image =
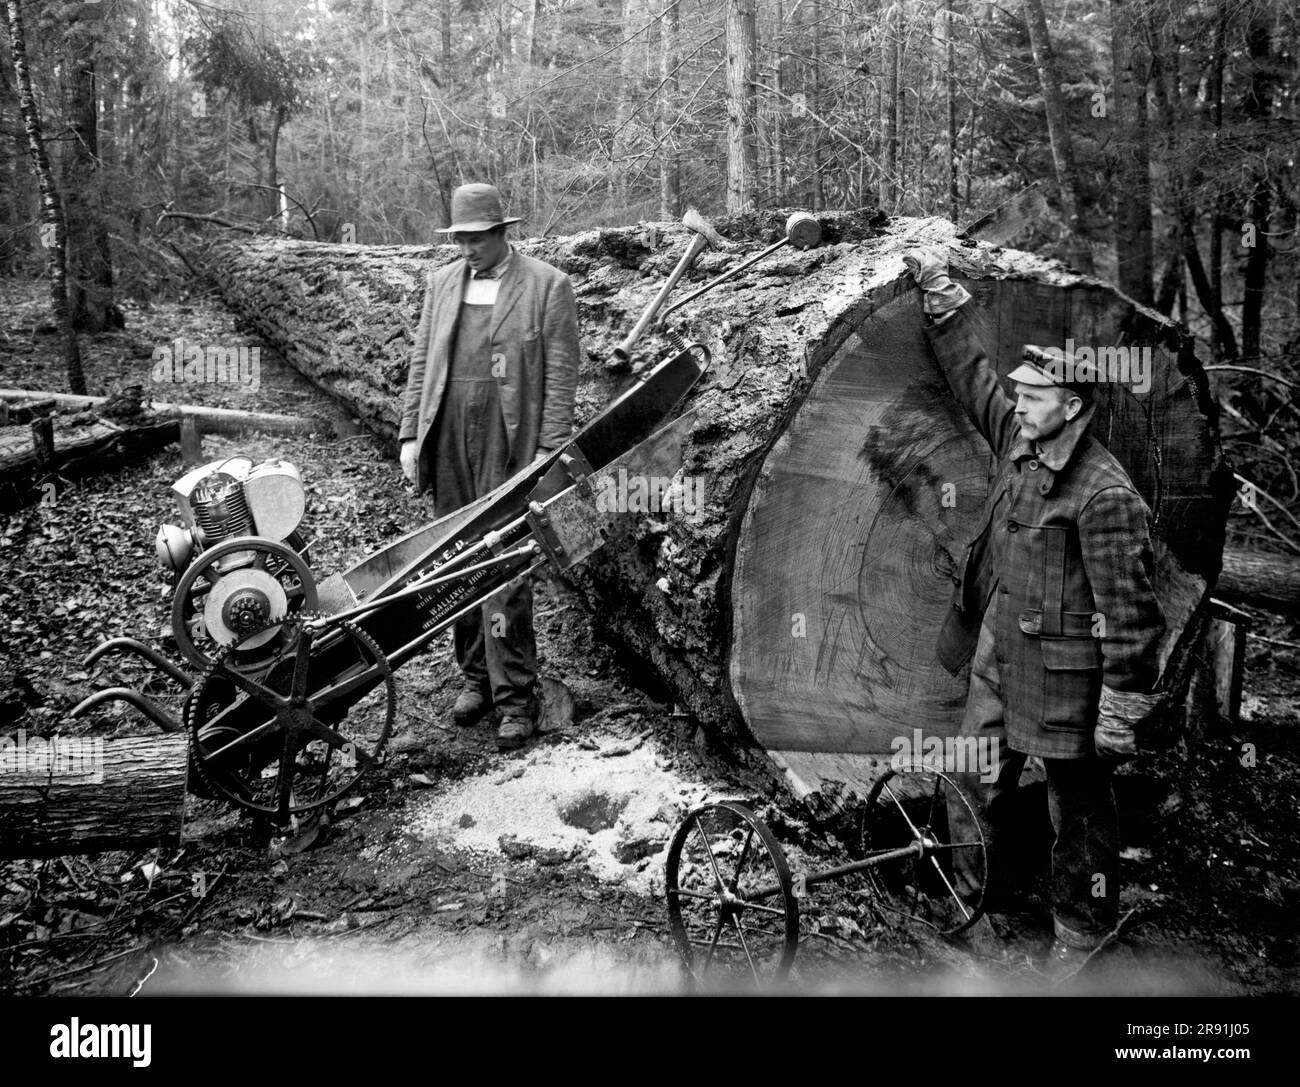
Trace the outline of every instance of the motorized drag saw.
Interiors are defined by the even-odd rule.
[[[102,643],[86,658],[87,668],[113,651],[142,657],[181,689],[179,707],[170,711],[134,688],[116,687],[96,692],[73,709],[76,716],[114,699],[130,703],[165,730],[189,733],[191,792],[222,798],[278,823],[333,803],[382,761],[397,709],[396,671],[462,616],[547,563],[565,571],[602,546],[618,518],[637,515],[601,508],[595,496],[626,476],[671,478],[680,471],[693,416],[673,414],[710,364],[707,348],[663,327],[673,348],[548,457],[521,470],[490,494],[381,548],[341,573],[322,578],[312,569],[304,533],[305,493],[298,470],[288,462],[236,456],[195,469],[173,484],[181,524],[163,525],[156,540],[159,558],[175,579],[171,602],[171,635],[182,664],[135,638],[119,637]],[[699,251],[703,221],[694,215],[693,238],[674,274],[674,282]],[[815,244],[815,221],[799,212],[797,244]],[[662,290],[637,324],[640,331],[650,326],[667,295]]]

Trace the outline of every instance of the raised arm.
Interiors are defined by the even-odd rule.
[[[970,297],[968,292],[949,278],[946,253],[939,247],[927,247],[908,251],[903,259],[923,293],[924,310],[933,321],[927,323],[926,334],[934,354],[955,396],[976,428],[997,455],[1007,455],[1019,430],[1014,413],[1014,401],[1003,392],[995,372],[980,342],[967,309]]]

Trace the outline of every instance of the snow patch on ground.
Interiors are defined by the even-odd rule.
[[[624,884],[638,893],[651,894],[661,887],[667,844],[686,810],[705,799],[707,787],[684,779],[665,768],[650,743],[611,758],[571,743],[539,748],[522,760],[514,760],[486,775],[468,779],[431,798],[415,810],[411,831],[418,837],[458,849],[554,864],[571,858],[585,863],[598,879]]]

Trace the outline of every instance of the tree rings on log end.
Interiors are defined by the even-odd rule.
[[[976,528],[993,480],[994,457],[961,411],[931,353],[916,292],[908,290],[853,318],[859,322],[829,359],[788,427],[768,452],[748,501],[736,547],[732,585],[731,685],[750,731],[771,752],[871,757],[846,761],[868,768],[888,759],[897,737],[956,735],[966,699],[968,676],[950,676],[936,660],[936,639],[950,607],[958,559]],[[1091,432],[1120,460],[1152,510],[1160,595],[1171,617],[1166,657],[1205,597],[1206,581],[1218,571],[1229,492],[1218,485],[1222,463],[1201,373],[1176,329],[1093,280],[1053,283],[1034,279],[965,279],[985,350],[1003,379],[1019,363],[1024,343],[1138,348],[1150,366],[1145,378],[1100,387]]]

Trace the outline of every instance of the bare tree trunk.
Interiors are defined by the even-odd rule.
[[[786,196],[785,131],[784,117],[788,106],[786,95],[786,58],[784,54],[784,0],[775,0],[775,18],[777,51],[774,69],[774,84],[778,93],[772,120],[772,198],[776,206],[783,206]]]
[[[531,65],[533,61],[539,0],[525,0],[524,7],[524,40],[521,60],[524,64]]]
[[[67,110],[66,128],[71,138],[62,159],[61,177],[68,229],[69,309],[74,326],[79,332],[98,333],[114,323],[111,258],[99,189],[98,119],[95,51],[101,37],[95,15],[98,5],[87,5],[84,12],[76,15],[65,34],[64,75]]]
[[[1216,196],[1211,208],[1209,288],[1213,300],[1211,340],[1211,353],[1213,361],[1219,361],[1226,357],[1237,357],[1235,338],[1222,311],[1222,220],[1220,199]],[[1226,56],[1225,41],[1228,16],[1224,4],[1224,0],[1220,0],[1215,26],[1211,83],[1212,108],[1216,137],[1220,135],[1223,123],[1223,79]]]
[[[1220,356],[1232,359],[1239,357],[1235,334],[1222,308],[1221,293],[1207,274],[1201,259],[1195,236],[1195,223],[1189,210],[1185,214],[1183,222],[1183,254],[1198,300],[1212,322],[1217,360]]]
[[[42,240],[49,250],[50,294],[54,315],[63,337],[63,355],[69,387],[73,393],[85,394],[86,386],[77,337],[68,304],[67,283],[67,227],[62,204],[47,153],[31,79],[20,0],[7,0],[5,8],[11,55],[19,97],[19,106],[41,195]]]
[[[619,74],[613,136],[610,145],[610,157],[608,173],[608,192],[617,205],[617,213],[625,218],[628,213],[627,161],[629,132],[638,82],[636,46],[634,42],[627,42],[619,48]],[[622,0],[619,27],[619,39],[625,39],[634,34],[637,24],[636,0]]]
[[[1076,174],[1071,133],[1067,122],[1065,102],[1060,90],[1060,80],[1042,0],[1024,0],[1023,8],[1040,85],[1043,94],[1048,131],[1060,202],[1067,226],[1067,247],[1071,260],[1084,271],[1092,272],[1091,252],[1082,238],[1078,208],[1079,204],[1074,182]]]
[[[1259,360],[1261,353],[1261,325],[1269,255],[1268,231],[1271,211],[1270,180],[1267,165],[1261,167],[1252,190],[1247,213],[1253,234],[1245,268],[1241,329],[1242,357],[1247,361]],[[1255,9],[1248,32],[1247,48],[1252,64],[1252,73],[1243,104],[1243,111],[1263,134],[1269,130],[1273,78],[1270,69],[1270,30],[1260,11]]]
[[[1148,23],[1153,47],[1152,58],[1152,86],[1157,113],[1158,129],[1165,134],[1165,141],[1181,130],[1174,102],[1179,97],[1177,49],[1168,25],[1153,15]],[[1165,266],[1155,293],[1155,308],[1168,317],[1184,287],[1182,245],[1182,210],[1188,202],[1187,185],[1181,171],[1173,170],[1169,179],[1175,213],[1166,233]]]
[[[660,192],[660,218],[675,219],[681,214],[680,163],[675,137],[668,132],[674,121],[679,98],[679,79],[677,70],[680,60],[678,49],[680,22],[679,6],[674,0],[661,0],[662,19],[660,44],[661,74],[662,85],[658,100]]]
[[[890,24],[891,37],[885,48],[888,56],[887,81],[883,114],[883,160],[879,191],[881,210],[895,213],[899,194],[898,186],[900,78],[901,58],[901,8],[896,4],[893,9]]]
[[[442,0],[441,21],[440,19],[441,41],[442,76],[444,82],[449,83],[452,77],[451,66],[451,50],[453,13],[456,0]]]
[[[811,22],[812,41],[811,52],[812,84],[812,109],[816,116],[823,116],[821,97],[822,86],[821,75],[821,0],[813,0]],[[811,200],[812,211],[822,211],[825,205],[824,180],[822,170],[822,126],[816,122],[812,127]]]
[[[754,9],[754,0],[728,0],[726,15],[727,85],[727,211],[734,213],[746,210],[753,206],[757,164],[755,140],[755,102],[754,69],[757,49]]]
[[[956,9],[956,0],[949,0],[944,17],[944,33],[946,60],[945,83],[947,114],[947,172],[949,203],[949,218],[954,222],[958,220],[958,187],[957,166],[958,160],[957,137],[957,118],[954,33],[953,15]]]
[[[278,192],[280,185],[278,166],[278,153],[279,137],[284,122],[286,110],[282,107],[275,107],[268,142],[268,184],[275,192],[268,194],[272,207],[271,215],[275,216],[281,213],[283,201]]]
[[[1115,237],[1119,287],[1136,301],[1150,305],[1153,301],[1153,270],[1151,194],[1146,96],[1148,77],[1146,52],[1140,45],[1139,20],[1133,0],[1110,0],[1112,19],[1111,36],[1114,90],[1117,162],[1115,171],[1117,198]]]

